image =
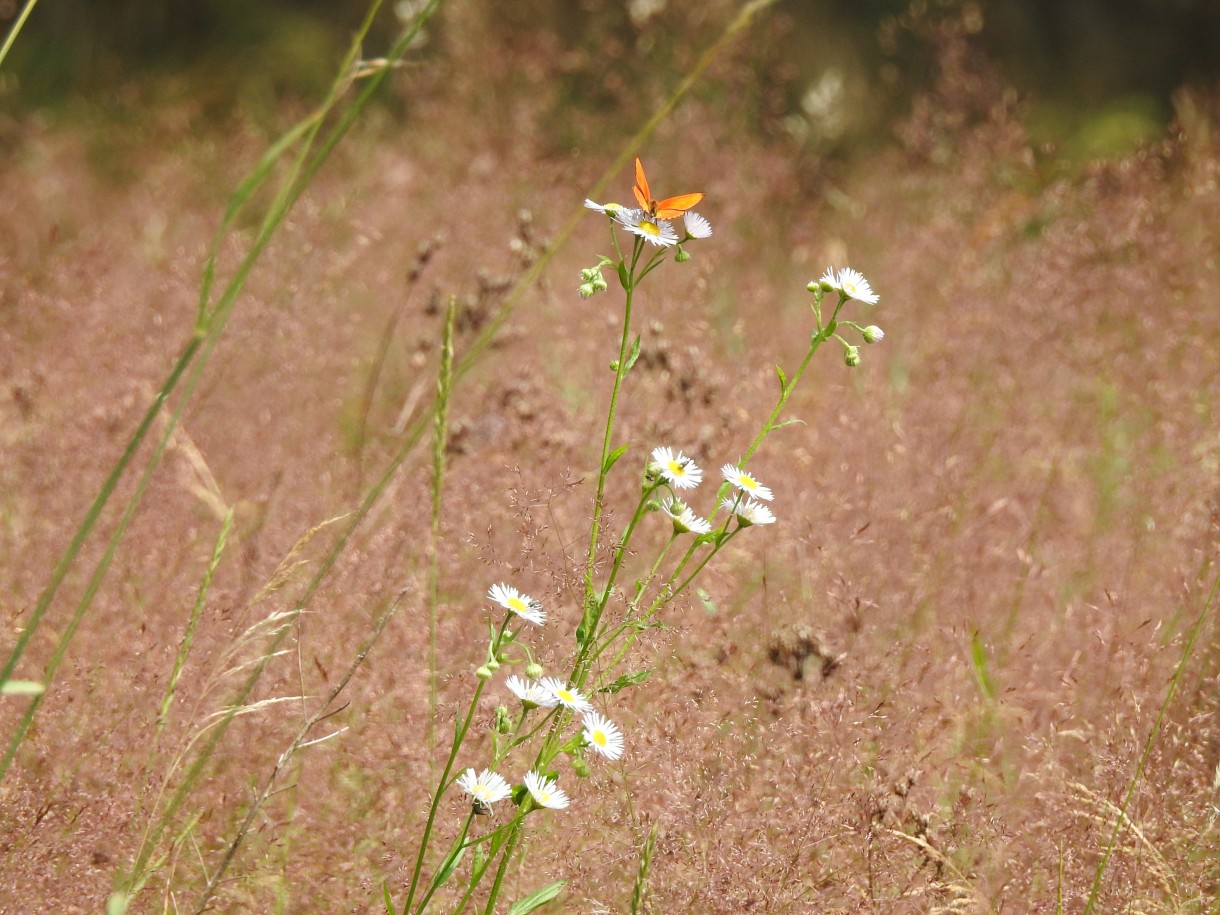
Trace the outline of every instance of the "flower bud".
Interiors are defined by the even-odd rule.
[[[500,663],[497,659],[493,658],[488,661],[486,665],[489,670],[494,671],[498,670],[500,666]]]
[[[604,291],[608,290],[608,285],[599,270],[594,277],[591,278],[591,283],[595,292]]]
[[[580,778],[586,778],[590,776],[591,770],[587,761],[581,755],[571,757],[571,768],[574,774]]]
[[[542,665],[532,661],[527,667],[525,672],[527,678],[534,680],[542,679],[541,678],[544,672]]]
[[[582,298],[587,299],[591,298],[596,292],[596,290],[592,282],[587,282],[580,285],[578,289],[578,293]]]
[[[493,677],[493,672],[488,666],[480,666],[475,673],[478,678],[486,681]]]
[[[496,708],[495,713],[495,721],[494,726],[497,733],[504,735],[508,734],[512,731],[513,725],[513,721],[507,708],[501,705]]]
[[[847,345],[845,349],[844,363],[849,367],[855,367],[859,365],[861,360],[859,353],[859,348],[853,345]]]
[[[885,333],[881,328],[875,325],[869,325],[863,329],[862,334],[864,341],[869,344],[877,343],[884,339]]]
[[[675,257],[675,261],[679,263],[683,263],[690,260],[691,255],[679,244]]]

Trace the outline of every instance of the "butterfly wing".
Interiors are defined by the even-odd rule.
[[[697,204],[703,197],[704,193],[691,193],[668,198],[655,202],[656,216],[663,219],[675,219]]]
[[[636,183],[633,188],[634,194],[641,208],[647,212],[651,213],[653,204],[647,179],[640,159],[637,156],[635,160]]]

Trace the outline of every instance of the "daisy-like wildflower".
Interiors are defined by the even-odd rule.
[[[694,488],[702,481],[702,471],[693,461],[680,452],[676,454],[668,447],[658,447],[652,451],[653,462],[660,468],[656,471],[673,486],[680,489]]]
[[[727,464],[722,467],[722,473],[725,479],[732,485],[750,496],[770,502],[773,498],[772,492],[768,487],[764,486],[752,475],[732,464]]]
[[[677,499],[665,499],[660,504],[661,511],[671,518],[677,533],[694,533],[698,535],[709,533],[711,529],[710,522],[696,515],[692,509]]]
[[[841,291],[842,288],[833,268],[829,266],[826,271],[817,282],[824,289],[828,290]]]
[[[623,736],[619,728],[606,717],[596,712],[590,712],[583,717],[584,728],[582,736],[591,748],[601,755],[611,760],[619,760],[623,754],[624,746]]]
[[[677,244],[679,240],[677,233],[670,222],[662,219],[650,217],[642,209],[621,209],[615,217],[627,230],[653,244],[662,247],[669,247]]]
[[[564,681],[554,677],[548,677],[541,681],[541,686],[551,694],[557,703],[574,710],[583,713],[591,711],[593,707],[589,702],[576,688],[568,686]]]
[[[565,792],[557,786],[556,781],[547,778],[531,770],[524,776],[524,783],[536,803],[543,807],[554,809],[563,809],[569,807],[569,800]]]
[[[537,625],[544,624],[546,616],[539,602],[508,585],[502,583],[494,585],[489,589],[488,597],[505,609]]]
[[[686,211],[683,215],[684,225],[687,233],[693,238],[699,239],[709,237],[713,234],[711,226],[707,219],[693,211]]]
[[[850,268],[842,268],[838,274],[838,289],[849,298],[857,300],[867,304],[876,304],[880,297],[873,292],[867,279],[860,273]]]
[[[511,788],[503,777],[487,769],[476,775],[474,768],[468,768],[457,780],[457,784],[472,797],[477,810],[481,813],[489,813],[491,805],[510,796]]]
[[[724,508],[735,515],[742,527],[775,523],[775,516],[768,507],[752,499],[726,499],[721,503]]]
[[[625,209],[622,205],[615,203],[600,204],[590,199],[586,198],[584,202],[585,207],[600,213],[611,216],[615,216],[621,211]]]
[[[551,708],[558,704],[559,700],[554,693],[537,680],[527,680],[514,675],[505,680],[506,687],[525,705],[529,706]]]

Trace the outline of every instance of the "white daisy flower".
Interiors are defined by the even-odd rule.
[[[544,624],[546,616],[539,602],[510,586],[501,583],[494,585],[489,589],[488,597],[505,609],[537,625]]]
[[[742,527],[775,523],[775,517],[768,507],[752,499],[737,499],[739,500],[726,499],[721,503],[724,508],[735,515]]]
[[[558,704],[558,699],[554,693],[537,680],[529,680],[513,675],[508,678],[505,682],[506,687],[524,704],[528,706],[551,708]]]
[[[623,736],[619,728],[606,717],[594,711],[586,714],[583,719],[584,730],[582,736],[589,746],[601,755],[611,760],[619,760],[623,754],[624,746]]]
[[[681,489],[693,488],[701,482],[702,476],[702,471],[693,461],[680,452],[675,455],[673,451],[666,447],[658,447],[652,451],[653,462],[659,466],[657,472],[668,482],[675,487]]]
[[[749,495],[761,500],[770,501],[774,498],[772,492],[768,487],[762,485],[754,476],[731,464],[727,464],[722,467],[722,474],[729,483]]]
[[[554,677],[548,677],[541,681],[541,685],[553,696],[557,703],[579,712],[584,713],[592,710],[592,706],[586,698],[574,687],[570,687],[561,680]]]
[[[503,777],[487,769],[476,775],[475,770],[468,768],[457,780],[457,784],[472,797],[479,813],[489,813],[491,805],[510,796],[511,788]]]
[[[627,230],[653,244],[662,247],[672,246],[678,244],[679,238],[671,223],[665,220],[651,218],[643,210],[635,209],[623,209],[616,214],[616,218]]]
[[[880,297],[873,292],[869,283],[863,275],[850,268],[842,268],[838,274],[838,288],[844,295],[867,304],[876,304]]]
[[[524,777],[524,783],[536,803],[543,807],[554,809],[563,809],[569,807],[569,800],[565,792],[557,786],[556,782],[530,770]]]
[[[590,199],[585,198],[584,207],[606,215],[614,216],[624,209],[622,205],[615,203],[600,204]]]
[[[686,231],[691,237],[699,239],[709,237],[713,234],[711,226],[707,219],[693,211],[687,211],[683,214],[683,218]]]
[[[677,499],[665,499],[660,504],[661,511],[671,518],[677,533],[694,533],[699,535],[711,532],[711,526],[709,522],[695,514],[692,509]]]

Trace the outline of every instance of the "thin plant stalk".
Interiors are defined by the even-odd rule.
[[[1101,891],[1104,877],[1124,823],[1128,821],[1127,814],[1145,770],[1153,748],[1185,670],[1204,622],[1210,612],[1220,586],[1220,575],[1216,576],[1211,589],[1186,642],[1168,687],[1165,698],[1155,720],[1121,806],[1116,816],[1115,823],[1105,850],[1097,868],[1084,915],[1091,915]]]
[[[337,105],[350,82],[349,74],[359,55],[360,44],[383,0],[374,0],[350,47],[342,69],[324,103],[285,134],[267,153],[234,195],[222,221],[204,273],[196,325],[191,338],[119,460],[115,464],[57,566],[0,673],[0,683],[7,682],[119,482],[161,410],[193,362],[199,357],[191,380],[196,381],[220,337],[247,278],[291,208],[369,100],[388,70],[376,71],[311,156],[312,146],[329,110]],[[269,178],[273,165],[298,142],[301,146],[273,204],[266,213],[259,233],[215,305],[208,308],[221,241],[254,191]],[[172,421],[145,469],[143,484],[137,487],[77,609],[73,622],[59,639],[46,680],[48,684],[100,586],[119,541],[144,492],[176,423]],[[40,700],[32,700],[0,763],[1,782],[36,715]],[[398,41],[388,60],[400,58],[426,19],[443,0],[433,0]],[[180,400],[175,416],[180,416],[195,386],[191,384]]]
[[[15,21],[0,49],[0,66],[2,66],[12,46],[38,1],[39,0],[28,0],[28,1]]]
[[[453,386],[453,338],[456,316],[456,297],[450,296],[443,329],[434,423],[431,501],[431,560],[429,572],[428,651],[428,692],[429,696],[428,745],[430,752],[436,748],[436,718],[438,710],[437,609],[439,596],[440,534],[446,449],[448,438],[448,410]]]

